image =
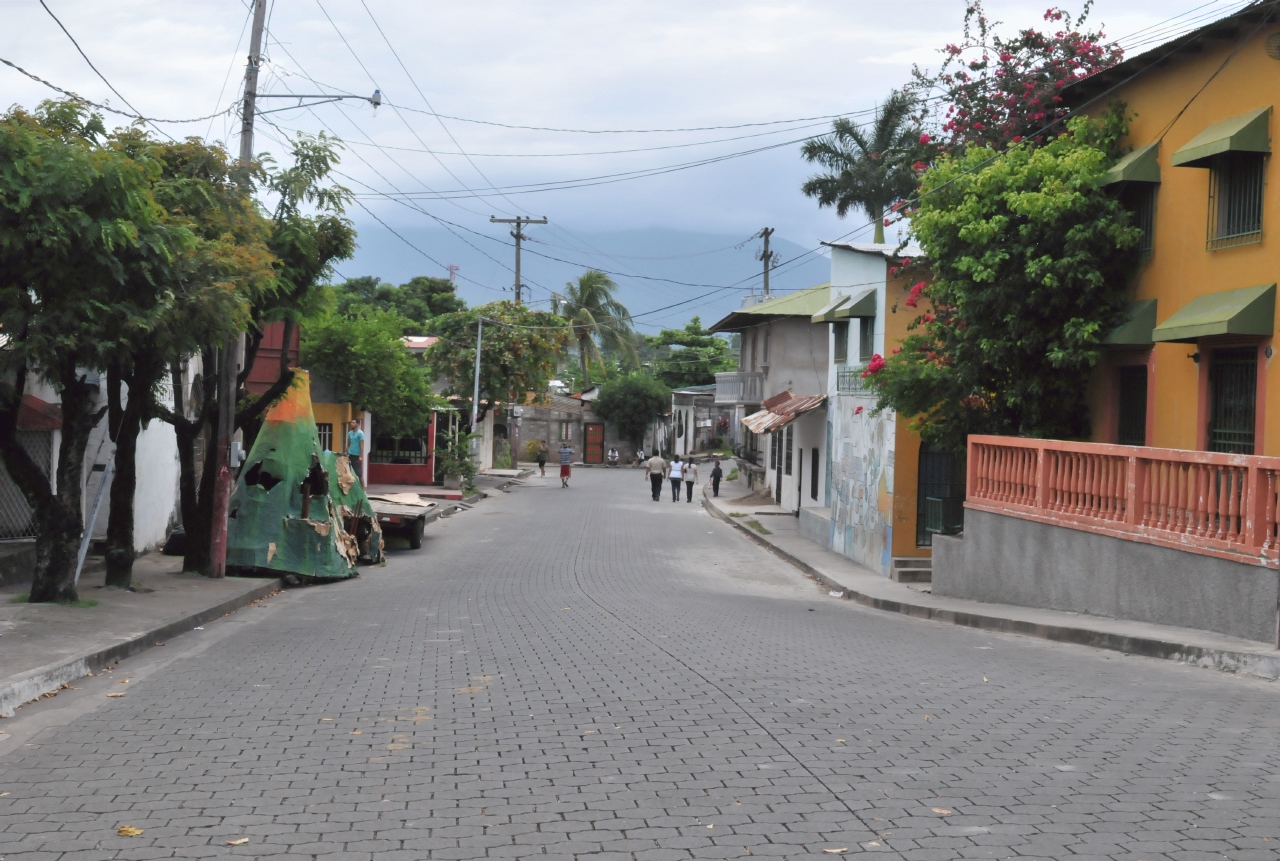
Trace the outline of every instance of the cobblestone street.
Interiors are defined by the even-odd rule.
[[[653,502],[638,470],[580,470],[565,491],[551,474],[429,527],[424,551],[392,553],[390,563],[350,582],[290,591],[204,626],[0,723],[0,856],[6,860],[195,858],[348,859],[598,858],[661,861],[874,853],[919,861],[966,858],[1273,859],[1280,857],[1280,693],[1275,684],[1164,662],[880,614],[837,599],[694,504]],[[135,837],[116,836],[122,824],[143,830]]]

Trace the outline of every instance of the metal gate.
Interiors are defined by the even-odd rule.
[[[1240,454],[1253,454],[1255,449],[1255,417],[1258,364],[1256,347],[1212,350],[1209,373],[1210,383],[1210,411],[1208,435],[1209,451]]]
[[[945,500],[964,497],[964,480],[960,468],[961,460],[945,452],[934,451],[922,446],[919,454],[918,469],[916,539],[917,547],[927,547],[932,545],[932,534],[927,530],[926,505],[929,498]]]
[[[33,512],[21,491],[13,481],[0,460],[0,539],[28,538],[35,535]],[[16,431],[16,438],[47,478],[50,471],[53,433],[47,430]]]
[[[585,442],[584,462],[591,464],[600,464],[604,462],[604,425],[600,423],[584,423],[584,430]]]

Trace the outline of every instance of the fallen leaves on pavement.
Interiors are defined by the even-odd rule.
[[[932,808],[932,812],[942,815],[949,815],[953,812],[950,810],[938,807]]]
[[[232,840],[227,840],[225,844],[234,846],[247,844],[249,842],[249,838],[245,837],[240,839]]]
[[[130,825],[122,825],[117,828],[117,832],[118,836],[129,837],[140,836],[144,830]]]

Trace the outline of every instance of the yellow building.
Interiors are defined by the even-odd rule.
[[[1115,99],[1124,102],[1132,118],[1128,142],[1134,149],[1107,175],[1113,190],[1128,204],[1146,233],[1129,322],[1111,334],[1107,353],[1094,378],[1090,393],[1095,441],[1250,454],[1280,455],[1280,396],[1265,397],[1270,384],[1280,384],[1280,365],[1272,361],[1277,273],[1280,269],[1280,187],[1269,159],[1275,106],[1280,105],[1280,28],[1273,3],[1255,5],[1068,88],[1069,102],[1097,114]]]

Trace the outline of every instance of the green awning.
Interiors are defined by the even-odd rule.
[[[1194,342],[1201,338],[1218,335],[1247,335],[1267,337],[1274,333],[1275,291],[1274,284],[1236,289],[1201,296],[1194,299],[1153,330],[1152,335],[1155,342]]]
[[[1132,303],[1128,309],[1126,322],[1112,330],[1103,340],[1104,344],[1112,346],[1150,346],[1154,343],[1153,332],[1157,317],[1157,299],[1147,299]]]
[[[854,296],[849,304],[836,311],[836,319],[861,318],[869,317],[873,319],[876,315],[876,288],[870,288]]]
[[[1159,142],[1136,149],[1121,159],[1105,173],[1102,185],[1107,186],[1123,182],[1140,182],[1157,183],[1161,181],[1158,160]]]
[[[1227,152],[1249,152],[1270,153],[1268,126],[1271,106],[1260,109],[1225,120],[1210,126],[1173,154],[1171,161],[1172,166],[1209,167],[1212,156]]]
[[[837,320],[836,312],[850,301],[852,297],[848,296],[842,296],[825,306],[811,317],[811,323],[818,324],[822,324],[834,322]]]

